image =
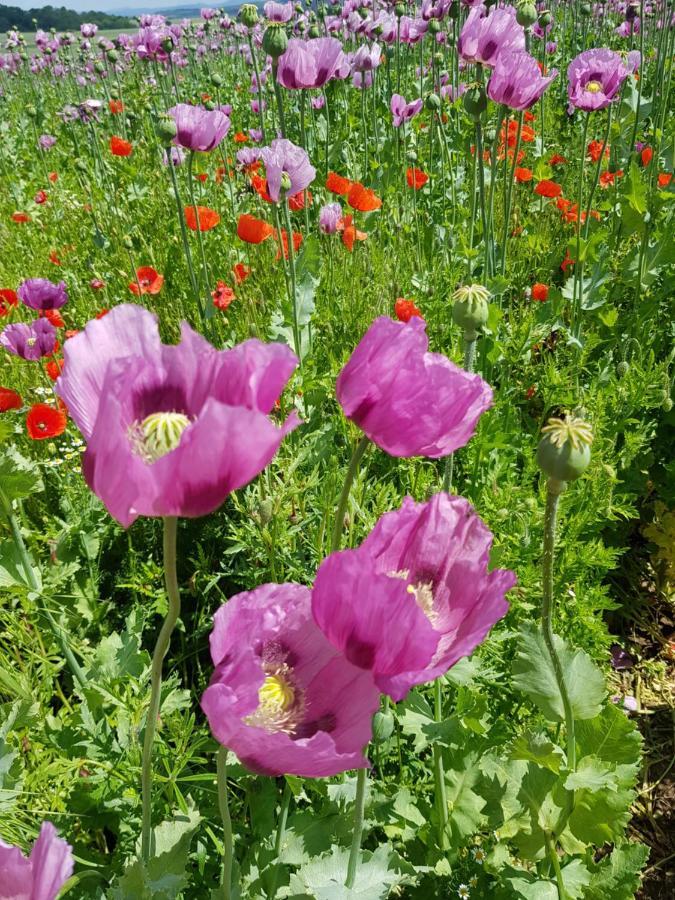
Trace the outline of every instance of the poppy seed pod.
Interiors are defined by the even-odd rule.
[[[396,16],[399,18],[403,17],[405,15],[406,9],[405,5],[402,3],[397,3],[394,10]]]
[[[169,116],[161,116],[158,120],[155,126],[156,134],[163,145],[168,146],[176,136],[177,132],[177,126],[175,120]]]
[[[315,25],[313,25],[309,28],[308,35],[310,39],[315,39],[320,37],[320,29]]]
[[[477,339],[479,330],[486,325],[488,319],[490,294],[482,285],[474,284],[460,287],[453,293],[453,321],[463,329],[463,336],[465,341],[472,341]]]
[[[288,37],[283,23],[277,22],[270,22],[267,27],[263,37],[263,50],[276,61],[286,50],[288,45]]]
[[[211,83],[216,87],[222,86],[223,82],[222,76],[217,73],[211,74]]]
[[[378,711],[373,718],[373,737],[376,742],[386,742],[391,736],[394,729],[394,717],[390,710],[385,711]]]
[[[516,21],[524,28],[528,28],[536,22],[538,17],[538,13],[535,4],[529,0],[524,0],[526,1],[518,4],[516,14]]]
[[[440,97],[436,94],[430,92],[425,99],[425,106],[428,110],[435,111],[441,108],[441,102]]]
[[[247,3],[242,6],[239,11],[239,20],[248,28],[253,28],[259,20],[257,7],[253,4],[249,4]]]
[[[538,22],[541,28],[545,28],[552,24],[553,19],[552,18],[551,12],[547,10],[542,10],[539,16]]]
[[[478,122],[482,114],[487,108],[488,100],[483,86],[478,84],[474,84],[467,89],[462,98],[464,107],[468,115],[475,121]]]
[[[119,60],[119,52],[114,48],[107,51],[107,57],[110,62],[114,63]]]
[[[617,377],[621,378],[625,376],[628,372],[630,367],[629,368],[629,363],[624,360],[617,364],[616,371]]]
[[[441,23],[437,19],[433,18],[429,20],[427,29],[429,33],[433,35],[437,34],[441,31],[442,27]]]
[[[551,418],[542,430],[543,435],[537,449],[537,462],[542,471],[549,476],[552,481],[562,483],[577,480],[586,470],[590,462],[591,454],[590,447],[593,439],[593,435],[589,424],[580,418],[571,416],[565,419]]]

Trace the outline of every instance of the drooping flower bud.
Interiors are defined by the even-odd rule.
[[[385,711],[378,711],[373,718],[373,737],[376,742],[384,742],[390,738],[394,729],[394,717],[390,710]]]
[[[475,121],[479,121],[482,114],[487,109],[488,101],[483,85],[475,84],[467,89],[462,98],[464,107],[468,115]]]
[[[563,418],[551,418],[542,430],[543,435],[537,449],[537,462],[542,471],[555,482],[563,483],[575,480],[587,470],[591,457],[591,445],[593,438],[591,427],[585,420],[574,416]]]
[[[488,319],[490,294],[486,288],[479,284],[472,284],[459,287],[453,294],[453,321],[463,329],[463,336],[465,341],[473,341],[477,339],[479,331],[486,324]]]

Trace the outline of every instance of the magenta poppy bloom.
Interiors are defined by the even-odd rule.
[[[404,124],[404,122],[412,119],[422,110],[423,102],[421,98],[415,100],[408,103],[402,95],[394,93],[391,98],[390,105],[390,109],[393,119],[393,125],[397,128]]]
[[[493,68],[500,54],[505,51],[525,50],[525,33],[523,28],[516,20],[516,10],[513,6],[493,7],[487,14],[484,5],[479,5],[472,8],[462,29],[457,45],[460,56],[465,62],[478,63]]]
[[[375,319],[337,378],[336,393],[345,414],[376,444],[392,456],[401,457],[424,456],[438,459],[465,445],[473,435],[479,417],[492,403],[492,390],[479,375],[466,372],[441,354],[429,353],[424,319],[415,316],[408,323],[396,322],[386,317]]]
[[[567,69],[568,83],[568,96],[571,106],[589,112],[607,107],[618,94],[625,79],[630,73],[619,54],[609,49],[590,49],[581,53],[571,61]]]
[[[274,202],[278,202],[283,192],[283,197],[295,195],[309,186],[316,176],[316,170],[311,164],[305,150],[286,139],[274,139],[270,146],[261,148],[260,155],[266,170],[268,194]]]
[[[58,309],[65,305],[68,299],[65,282],[61,280],[57,285],[45,278],[26,279],[17,289],[17,295],[23,304],[31,309],[38,310]]]
[[[0,840],[0,897],[10,900],[54,900],[62,887],[72,874],[74,863],[71,846],[64,840],[58,837],[55,827],[49,822],[43,822],[39,835],[32,848],[29,856],[25,857],[18,847],[11,846]]]
[[[250,340],[226,351],[218,351],[183,322],[180,345],[162,345],[155,316],[142,307],[123,303],[101,319],[89,322],[83,332],[68,340],[64,347],[65,367],[55,387],[88,444],[82,463],[87,483],[118,521],[127,527],[139,516],[202,516],[215,510],[231,492],[250,482],[272,459],[285,435],[299,424],[294,412],[280,428],[267,418],[298,361],[287,346]]]
[[[290,39],[286,51],[279,57],[278,64],[277,79],[280,84],[289,89],[306,89],[323,87],[332,77],[338,77],[347,61],[340,41],[334,38],[325,37],[306,40],[294,38]]]
[[[320,230],[325,234],[332,234],[336,232],[339,224],[343,217],[343,212],[340,203],[335,202],[321,207],[319,215],[319,222]]]
[[[294,8],[292,2],[282,3],[274,2],[270,0],[264,4],[263,10],[265,17],[268,21],[282,22],[283,23],[290,21],[293,15]]]
[[[30,323],[14,323],[7,326],[0,334],[0,345],[4,346],[7,351],[26,360],[37,360],[53,353],[56,345],[56,329],[47,318],[40,318]]]
[[[316,622],[332,644],[353,664],[372,671],[377,686],[396,701],[402,699],[412,686],[436,679],[477,647],[492,627],[509,610],[504,595],[516,582],[515,574],[507,570],[487,571],[492,535],[467,500],[441,493],[420,504],[407,497],[401,509],[384,514],[364,542],[357,549],[337,552],[327,557],[319,568],[312,593],[312,609]]]
[[[352,71],[361,72],[373,72],[380,64],[381,49],[379,43],[373,43],[370,47],[366,44],[361,44],[352,57]]]
[[[230,127],[230,119],[220,110],[208,110],[203,107],[180,103],[167,112],[174,119],[177,129],[175,143],[189,150],[207,152],[213,150],[224,139]]]
[[[542,77],[537,61],[525,51],[504,51],[498,58],[487,86],[487,94],[494,102],[505,105],[514,110],[526,110],[535,104],[558,74],[556,69],[551,70],[548,76]]]
[[[234,751],[245,766],[261,775],[293,774],[305,777],[325,777],[369,765],[363,750],[371,738],[371,720],[379,705],[379,694],[370,673],[350,663],[332,647],[312,619],[310,589],[296,584],[267,584],[235,596],[217,611],[209,644],[215,670],[201,703],[216,740]]]

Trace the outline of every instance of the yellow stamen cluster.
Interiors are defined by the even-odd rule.
[[[132,429],[132,439],[138,453],[148,463],[153,463],[178,447],[183,433],[190,424],[190,420],[185,414],[177,412],[162,412],[149,415],[141,423],[137,423]]]

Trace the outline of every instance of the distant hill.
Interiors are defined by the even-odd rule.
[[[15,27],[20,31],[27,32],[33,31],[36,27],[33,20],[37,20],[37,27],[46,30],[54,28],[58,31],[72,31],[79,30],[80,23],[93,23],[104,29],[124,28],[134,28],[136,24],[131,18],[103,12],[92,11],[81,13],[62,7],[56,7],[48,6],[23,10],[17,7],[0,5],[0,33]]]

